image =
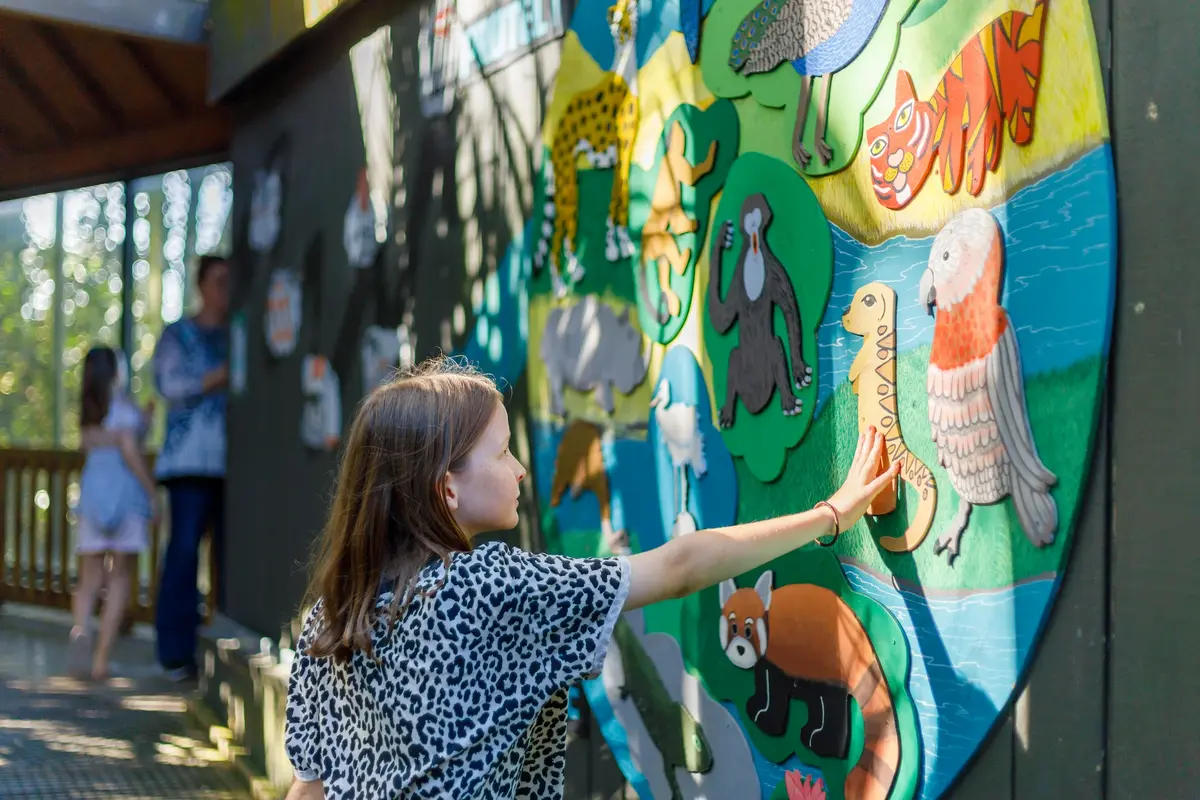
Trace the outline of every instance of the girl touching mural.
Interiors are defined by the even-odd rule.
[[[431,361],[371,394],[362,405],[349,434],[334,501],[310,585],[311,606],[297,644],[288,693],[286,747],[297,777],[288,798],[374,796],[562,797],[568,685],[600,673],[620,612],[687,595],[762,565],[822,536],[835,536],[856,522],[879,491],[896,477],[896,465],[877,475],[883,439],[873,428],[861,436],[844,485],[812,510],[767,520],[700,531],[630,557],[582,558],[527,553],[499,542],[474,543],[479,534],[516,527],[521,483],[527,472],[509,450],[510,428],[501,395],[492,380],[451,360]]]

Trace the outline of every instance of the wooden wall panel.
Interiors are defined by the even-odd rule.
[[[1200,10],[1193,0],[1113,0],[1113,127],[1120,209],[1119,234],[1121,253],[1113,381],[1111,608],[1107,797],[1196,797],[1200,783],[1196,720],[1200,705],[1200,682],[1195,674],[1200,656],[1200,631],[1195,610],[1200,600],[1200,538],[1196,533],[1194,502],[1200,482],[1200,358],[1200,329],[1196,312],[1200,289],[1200,230],[1193,205],[1200,173],[1190,152],[1200,141],[1196,78],[1200,63]]]
[[[1107,425],[1109,419],[1104,415],[1094,452],[1093,468],[1075,534],[1067,572],[1034,661],[1027,685],[1014,707],[1013,776],[1013,797],[1025,800],[1103,797],[1106,725],[1105,670],[1107,607],[1106,561],[1109,508]]]

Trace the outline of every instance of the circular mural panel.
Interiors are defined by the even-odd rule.
[[[547,547],[576,557],[645,550],[701,529],[804,510],[831,494],[845,475],[859,431],[873,425],[887,434],[887,459],[902,463],[899,481],[830,549],[808,546],[715,588],[623,616],[601,674],[582,689],[622,770],[642,798],[935,798],[944,794],[985,742],[1027,671],[1065,570],[1090,462],[1108,349],[1115,270],[1115,194],[1106,113],[1089,8],[1083,0],[918,0],[817,3],[819,24],[796,25],[798,0],[669,0],[578,3],[542,133],[544,152],[532,217],[482,291],[465,354],[509,382],[523,376],[530,390],[534,468]]]

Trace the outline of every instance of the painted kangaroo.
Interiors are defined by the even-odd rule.
[[[683,186],[694,187],[698,181],[714,169],[717,143],[710,143],[705,159],[693,166],[685,157],[685,131],[677,120],[670,130],[666,151],[661,161],[651,201],[651,210],[641,234],[641,262],[637,274],[643,304],[653,312],[658,323],[663,324],[683,311],[680,298],[671,286],[669,268],[681,277],[686,273],[692,257],[691,249],[680,250],[674,236],[697,231],[699,220],[688,216],[683,206]],[[646,274],[651,263],[656,265],[660,300],[665,301],[666,309],[652,304],[646,285]]]
[[[892,552],[908,552],[917,548],[929,532],[937,506],[937,487],[931,469],[907,448],[900,428],[897,399],[896,334],[896,293],[882,282],[871,282],[857,291],[849,308],[841,319],[846,332],[863,337],[863,345],[852,363],[849,373],[852,387],[859,399],[859,429],[861,433],[872,425],[884,435],[886,447],[884,469],[893,461],[901,461],[900,477],[918,492],[920,497],[915,517],[902,537],[879,537],[880,545]],[[895,485],[877,498],[867,512],[873,515],[887,514],[895,509],[897,494]]]
[[[627,697],[632,700],[654,745],[662,756],[665,776],[671,791],[671,800],[684,800],[674,769],[681,767],[692,773],[701,774],[710,771],[713,765],[713,754],[700,724],[682,703],[674,701],[669,694],[653,661],[646,652],[633,629],[623,617],[619,617],[612,634],[621,658],[624,683],[620,691],[623,699]]]
[[[566,429],[556,454],[549,504],[553,508],[558,507],[568,489],[573,500],[579,498],[584,491],[590,491],[598,500],[602,536],[611,553],[626,555],[630,554],[626,531],[614,530],[612,523],[610,485],[603,452],[602,440],[605,435],[597,425],[584,420],[573,420]]]

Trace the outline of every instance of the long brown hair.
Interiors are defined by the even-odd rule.
[[[118,370],[116,351],[106,346],[96,346],[88,350],[84,360],[81,387],[80,429],[103,425],[110,408],[113,386]]]
[[[323,600],[322,618],[308,653],[345,662],[357,651],[373,656],[371,639],[379,590],[385,578],[394,585],[395,596],[388,613],[393,624],[411,600],[418,571],[435,556],[448,566],[452,552],[470,550],[471,541],[454,520],[444,496],[444,476],[463,467],[467,456],[484,431],[503,399],[492,380],[462,363],[443,357],[429,360],[374,391],[363,401],[348,435],[331,510],[314,564],[307,601]]]

